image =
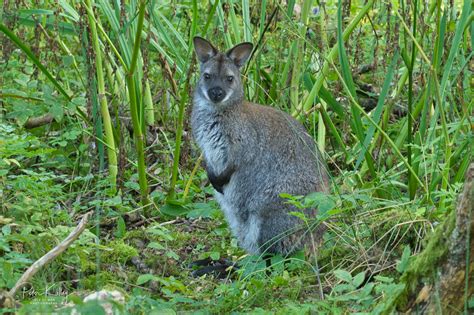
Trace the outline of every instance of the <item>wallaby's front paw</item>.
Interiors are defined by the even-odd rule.
[[[236,168],[228,166],[220,175],[214,173],[211,168],[207,168],[207,172],[209,180],[216,191],[217,191],[222,194],[223,194],[223,190],[224,186],[228,184],[230,181],[231,177],[235,170],[235,169]]]
[[[219,279],[223,279],[228,278],[239,268],[237,264],[227,259],[213,260],[210,258],[194,261],[188,265],[188,268],[203,267],[192,271],[191,274],[194,277],[200,277],[204,275],[211,275]]]

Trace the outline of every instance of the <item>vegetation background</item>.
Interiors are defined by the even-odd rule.
[[[96,302],[83,303],[81,297],[99,289],[120,290],[126,302],[114,306],[117,312],[152,314],[191,310],[200,313],[252,312],[257,313],[389,313],[393,311],[416,311],[474,312],[472,227],[465,243],[455,243],[456,196],[461,192],[473,151],[473,60],[474,27],[471,1],[415,0],[242,1],[72,0],[3,0],[0,6],[0,288],[11,289],[26,268],[66,237],[84,213],[94,211],[87,228],[66,252],[40,270],[15,297],[21,304],[18,313],[76,311],[97,314],[103,311]],[[321,212],[315,220],[330,226],[315,261],[300,253],[288,258],[273,256],[270,269],[260,257],[246,256],[231,236],[200,165],[202,160],[190,137],[189,122],[193,86],[198,72],[192,45],[194,35],[204,36],[225,50],[242,41],[254,42],[255,50],[244,72],[247,99],[279,108],[299,119],[316,139],[332,174],[333,195],[284,196],[300,207],[317,206]],[[231,259],[243,266],[236,274],[224,280],[192,277],[189,262],[202,258]],[[456,266],[465,267],[455,302],[443,295],[440,267],[451,253],[449,244],[455,244],[464,258]]]

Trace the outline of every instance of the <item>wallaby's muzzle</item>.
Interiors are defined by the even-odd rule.
[[[207,92],[210,99],[212,101],[216,103],[220,102],[224,99],[225,95],[225,91],[220,87],[214,87],[210,89]]]

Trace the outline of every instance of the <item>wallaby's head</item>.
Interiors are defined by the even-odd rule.
[[[243,98],[244,94],[241,80],[240,69],[246,62],[250,56],[252,51],[253,45],[247,42],[239,44],[224,53],[219,52],[210,42],[200,37],[194,37],[194,48],[199,61],[201,70],[199,82],[196,88],[196,92],[210,103],[218,108],[224,108],[241,102]]]

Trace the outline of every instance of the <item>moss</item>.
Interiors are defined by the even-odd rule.
[[[443,223],[437,227],[431,236],[429,236],[429,240],[426,247],[410,264],[401,279],[404,280],[408,279],[415,275],[427,275],[432,272],[437,265],[438,261],[443,258],[448,250],[447,244],[449,244],[449,238],[455,226],[455,212],[453,211]]]
[[[123,264],[127,262],[131,258],[139,255],[137,249],[129,245],[124,243],[122,239],[118,240],[114,240],[105,246],[113,250],[107,250],[103,252],[102,257],[102,261],[105,263],[119,263]]]
[[[149,236],[146,231],[145,229],[135,229],[133,230],[127,231],[126,235],[124,239],[126,240],[139,239],[145,240],[149,238]]]
[[[85,254],[83,255],[79,255],[80,259],[81,271],[86,274],[90,272],[95,272],[93,271],[97,270],[97,266],[95,262],[93,262],[90,258],[90,256],[86,256]]]
[[[91,290],[95,291],[98,287],[102,287],[107,284],[115,282],[117,280],[117,276],[113,273],[112,272],[104,271],[105,272],[101,272],[98,274],[94,274],[87,277],[82,280],[82,285],[85,290]]]
[[[384,304],[383,313],[392,313],[395,308],[401,309],[405,308],[411,294],[416,292],[422,278],[431,276],[439,265],[440,261],[444,259],[448,249],[449,239],[455,226],[455,211],[452,211],[449,215],[435,230],[430,236],[427,236],[428,242],[424,250],[410,261],[407,269],[400,278],[400,286],[401,290],[398,290],[388,298],[382,302]]]

